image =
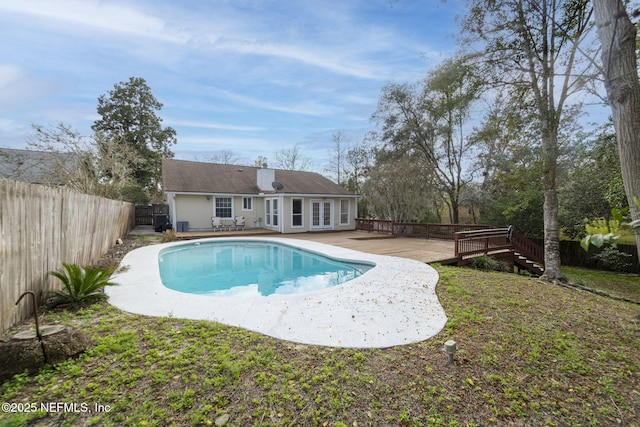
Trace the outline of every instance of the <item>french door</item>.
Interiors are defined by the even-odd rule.
[[[265,199],[265,225],[272,227],[279,227],[279,207],[278,198],[274,198],[272,199]]]
[[[325,200],[312,200],[311,203],[312,207],[311,212],[311,227],[317,229],[333,229],[333,202]]]

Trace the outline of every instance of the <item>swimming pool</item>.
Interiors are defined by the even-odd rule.
[[[175,291],[163,285],[160,277],[159,256],[163,250],[185,244],[177,242],[146,246],[127,253],[111,280],[119,285],[105,288],[109,303],[125,311],[144,315],[215,321],[298,343],[340,347],[379,348],[421,341],[436,335],[446,325],[447,317],[435,294],[438,272],[428,265],[411,259],[370,254],[302,239],[266,237],[244,237],[248,241],[281,243],[325,256],[334,260],[375,265],[371,270],[347,282],[328,288],[293,294],[210,296]],[[203,244],[210,241],[238,240],[234,238],[217,237],[198,241]]]
[[[301,293],[326,288],[344,283],[357,277],[371,269],[373,265],[369,264],[338,261],[319,254],[275,242],[261,242],[242,240],[227,240],[189,243],[162,250],[159,255],[159,266],[162,283],[168,288],[181,292],[214,296],[245,296]]]

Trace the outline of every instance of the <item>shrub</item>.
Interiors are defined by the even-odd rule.
[[[620,272],[625,272],[630,270],[632,266],[631,262],[629,262],[632,255],[621,251],[613,247],[607,247],[600,252],[600,253],[593,256],[593,259],[597,260],[603,269]]]
[[[81,267],[75,264],[69,264],[63,263],[63,269],[56,271],[51,271],[49,274],[59,279],[64,284],[64,289],[60,291],[55,291],[50,294],[54,300],[50,305],[55,306],[62,304],[70,304],[76,306],[84,303],[88,303],[107,298],[103,291],[103,287],[116,285],[116,283],[109,282],[109,278],[113,273],[115,269],[105,268]]]
[[[507,271],[506,265],[502,262],[494,259],[488,256],[480,256],[471,259],[471,266],[476,269],[480,270],[489,271],[497,271],[502,272]]]

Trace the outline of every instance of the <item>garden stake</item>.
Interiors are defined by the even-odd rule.
[[[36,336],[40,342],[44,358],[44,362],[47,363],[47,357],[39,325],[39,318],[36,301],[36,297],[34,291],[27,291],[22,294],[16,302],[15,305],[18,305],[19,303],[25,295],[30,294],[31,296],[34,313],[35,320]]]
[[[34,313],[35,320],[36,334],[39,340],[43,340],[40,332],[38,315],[35,292],[31,291],[25,291],[19,298],[15,305],[18,305],[19,303],[25,295],[30,294],[32,297],[32,302]]]

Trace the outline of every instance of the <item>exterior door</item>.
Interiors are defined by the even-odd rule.
[[[317,229],[333,229],[333,202],[324,200],[312,200],[311,219],[311,227]]]
[[[274,227],[279,229],[279,198],[274,198],[272,199],[265,199],[265,225],[270,227]]]

